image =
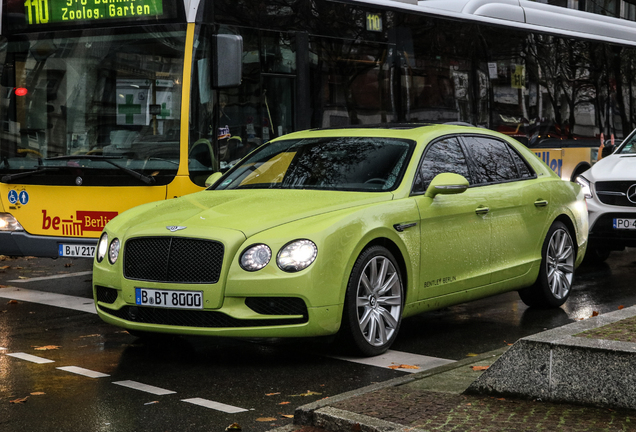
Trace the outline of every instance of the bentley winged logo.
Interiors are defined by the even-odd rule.
[[[175,232],[177,231],[186,229],[188,227],[182,226],[167,226],[166,228],[171,232]]]

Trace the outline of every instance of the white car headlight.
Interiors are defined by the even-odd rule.
[[[586,199],[592,198],[593,196],[590,183],[586,178],[582,176],[578,176],[575,180],[577,184],[581,186],[583,192]]]
[[[298,272],[310,266],[315,260],[317,256],[317,246],[310,240],[302,239],[304,240],[296,240],[289,243],[279,251],[277,258],[277,263],[280,269],[287,272]]]
[[[97,247],[96,256],[96,260],[99,264],[100,263],[102,262],[107,252],[108,248],[108,236],[106,232],[104,232],[101,236],[98,243]]]
[[[15,218],[15,217],[8,213],[0,213],[0,231],[23,231],[24,229],[20,224]]]
[[[116,260],[117,261],[120,250],[120,241],[116,238],[115,237],[110,244],[108,253],[109,261],[111,264],[115,264]]]
[[[241,254],[240,261],[240,265],[244,270],[252,272],[257,271],[265,267],[271,261],[272,251],[266,244],[257,244],[249,247]]]

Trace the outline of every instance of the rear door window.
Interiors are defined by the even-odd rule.
[[[519,155],[511,149],[507,143],[490,137],[480,136],[462,136],[469,158],[469,163],[473,176],[474,184],[479,185],[492,184],[522,179],[532,177],[532,173],[527,165]]]

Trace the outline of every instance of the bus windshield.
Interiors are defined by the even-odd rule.
[[[0,109],[0,175],[4,183],[55,185],[73,185],[80,181],[92,185],[121,185],[168,184],[176,174],[179,161],[180,107],[183,61],[185,46],[185,27],[171,26],[153,26],[100,31],[56,32],[17,35],[1,41],[0,62],[3,66],[0,77],[1,104]]]
[[[619,149],[614,153],[619,154],[628,155],[632,155],[636,154],[636,134],[632,133],[625,141],[621,143]]]

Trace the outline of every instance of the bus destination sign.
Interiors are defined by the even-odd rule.
[[[58,24],[69,24],[80,21],[90,21],[149,18],[160,18],[163,14],[163,0],[24,0],[26,25],[35,25]]]

